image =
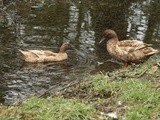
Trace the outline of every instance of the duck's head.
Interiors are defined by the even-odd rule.
[[[68,42],[65,42],[65,44],[64,42],[60,48],[60,51],[58,52],[62,52],[61,53],[66,51],[67,49],[74,48],[74,46]]]
[[[106,41],[110,39],[117,39],[117,35],[116,32],[110,29],[108,29],[103,32],[103,37],[100,41],[99,43],[103,43],[101,42]]]

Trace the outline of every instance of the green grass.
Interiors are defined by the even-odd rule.
[[[10,115],[12,117],[16,115],[16,118],[19,119],[29,119],[52,120],[90,120],[97,117],[97,111],[90,105],[86,105],[86,104],[75,99],[65,99],[61,97],[52,97],[54,98],[46,99],[32,98],[28,100],[20,107],[14,109]]]
[[[71,88],[68,93],[73,98],[79,98],[80,95],[84,94],[82,99],[88,100],[90,103],[96,105],[96,104],[100,104],[107,101],[111,101],[110,105],[104,106],[103,105],[100,107],[105,107],[105,109],[115,108],[114,109],[115,111],[119,112],[120,116],[120,118],[124,118],[124,117],[128,120],[135,120],[140,119],[145,120],[154,117],[157,119],[160,119],[160,115],[159,117],[160,111],[160,91],[155,88],[159,83],[155,83],[150,80],[141,78],[124,78],[118,81],[110,79],[111,78],[106,75],[102,74],[99,74],[92,77],[88,80],[81,84],[81,86],[77,88]],[[122,113],[118,111],[118,107],[116,111],[116,104],[119,100],[123,103],[123,107],[124,111],[122,111]],[[77,93],[73,95],[72,95],[73,91]]]

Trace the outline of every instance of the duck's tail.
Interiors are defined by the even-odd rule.
[[[160,50],[155,50],[155,54],[160,54]]]
[[[160,53],[160,51],[159,50],[155,50],[155,48],[152,52],[156,53],[154,54]]]
[[[20,49],[17,50],[21,53],[24,52]]]
[[[17,50],[22,54],[20,55],[24,58],[22,59],[25,59],[25,51],[24,51],[20,49]]]
[[[152,48],[152,51],[147,54],[148,55],[160,54],[160,51]]]
[[[19,52],[23,55],[24,55],[24,51],[20,49],[18,49]]]

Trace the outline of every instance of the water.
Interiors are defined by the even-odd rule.
[[[103,71],[112,71],[121,67],[117,62],[105,62],[106,60],[110,60],[111,58],[106,51],[105,45],[98,45],[98,41],[101,39],[103,31],[108,28],[116,31],[120,39],[135,38],[145,42],[154,44],[154,48],[160,48],[160,41],[159,39],[160,35],[159,30],[160,22],[160,8],[158,0],[147,0],[123,1],[119,0],[99,1],[96,2],[91,0],[83,1],[52,0],[43,2],[39,1],[35,2],[16,1],[14,5],[6,1],[2,7],[9,5],[6,10],[8,14],[1,11],[0,18],[8,22],[6,24],[7,27],[0,28],[0,62],[1,60],[0,69],[0,102],[4,104],[11,104],[18,100],[24,99],[34,95],[39,95],[51,88],[54,87],[55,89],[69,84],[76,80],[84,80],[88,75]],[[62,43],[68,41],[70,41],[75,46],[77,50],[68,50],[69,59],[63,62],[31,64],[26,63],[22,60],[18,49],[45,49],[55,51],[57,52]]]

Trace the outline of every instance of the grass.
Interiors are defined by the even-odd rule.
[[[27,100],[20,106],[11,107],[7,108],[2,108],[0,112],[0,120],[10,120],[14,119],[21,120],[25,119],[42,120],[47,118],[47,120],[106,120],[110,119],[107,114],[110,112],[115,112],[119,119],[134,120],[146,120],[151,119],[156,120],[160,119],[160,94],[159,71],[160,73],[159,67],[154,60],[151,60],[139,66],[135,66],[129,69],[133,70],[120,70],[107,74],[98,74],[89,78],[80,84],[60,92],[53,97],[51,96],[47,98],[31,98]]]
[[[75,99],[65,99],[61,97],[55,97],[53,98],[44,99],[36,98],[31,98],[24,103],[21,107],[16,107],[13,109],[12,110],[12,114],[11,112],[7,112],[9,113],[8,118],[12,119],[14,115],[15,116],[14,119],[31,119],[46,120],[44,119],[51,120],[90,120],[93,118],[96,118],[97,112],[91,105],[86,105],[86,104]],[[3,118],[2,116],[1,120]],[[6,119],[5,116],[4,119]]]

